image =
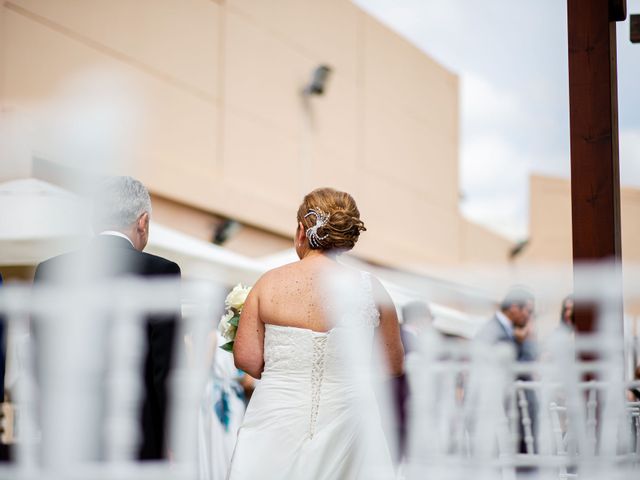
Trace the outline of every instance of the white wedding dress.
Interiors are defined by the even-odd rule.
[[[308,329],[265,324],[264,353],[265,367],[260,381],[252,397],[240,429],[229,472],[229,480],[281,479],[330,480],[356,479],[369,480],[394,478],[393,469],[373,391],[359,367],[370,363],[374,329],[379,324],[379,316],[371,292],[371,282],[367,274],[363,274],[363,288],[356,308],[341,308],[344,313],[338,316],[335,327],[327,332],[316,332]]]

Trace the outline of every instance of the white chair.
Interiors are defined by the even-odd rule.
[[[211,285],[126,279],[108,284],[80,286],[72,294],[61,287],[42,287],[37,290],[9,285],[0,290],[0,312],[4,312],[13,331],[27,336],[32,322],[38,340],[25,343],[21,357],[26,359],[12,396],[19,409],[16,421],[19,440],[15,445],[15,464],[0,467],[0,479],[72,478],[137,479],[195,479],[197,475],[197,411],[207,372],[207,335],[215,320],[214,309],[223,302],[219,292]],[[142,368],[145,346],[145,323],[149,315],[176,312],[183,297],[192,305],[191,314],[183,318],[177,329],[174,359],[185,358],[183,337],[187,331],[191,333],[194,363],[190,365],[178,360],[170,373],[168,442],[172,457],[170,461],[136,462],[138,442],[140,438],[139,413],[142,395]],[[31,360],[36,352],[38,360],[37,367]]]

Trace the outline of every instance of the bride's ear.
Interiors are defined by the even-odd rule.
[[[305,229],[302,223],[298,221],[298,227],[296,233],[296,244],[301,245],[303,244],[306,237],[306,234]]]

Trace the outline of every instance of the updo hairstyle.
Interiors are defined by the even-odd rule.
[[[314,240],[309,242],[310,249],[329,250],[351,250],[359,238],[360,232],[366,230],[364,224],[360,219],[360,214],[355,201],[350,194],[330,188],[319,188],[306,195],[297,212],[297,219],[303,226],[308,239],[310,235],[310,231],[318,223],[319,215],[327,219],[317,228]]]

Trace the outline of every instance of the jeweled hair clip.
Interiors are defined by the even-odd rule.
[[[318,209],[309,209],[308,213],[303,217],[306,218],[311,215],[315,215],[316,219],[316,224],[310,227],[306,230],[306,237],[308,238],[310,246],[313,248],[322,248],[321,241],[326,239],[328,236],[328,234],[321,236],[318,233],[318,229],[326,225],[331,215],[325,213]]]

